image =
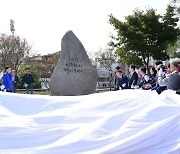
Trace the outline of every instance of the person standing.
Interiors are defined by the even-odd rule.
[[[18,85],[17,87],[19,80],[19,79],[17,75],[16,76],[16,71],[14,70],[12,70],[12,74],[13,86],[13,93],[16,93],[17,91],[17,89]]]
[[[12,92],[13,90],[13,82],[11,72],[11,67],[7,66],[5,68],[5,74],[3,76],[2,80],[2,84],[3,84],[5,88],[4,87],[5,90],[4,91],[8,92]]]
[[[2,79],[3,75],[3,69],[2,71],[0,67],[0,81]]]
[[[2,84],[3,73],[3,69],[2,71],[0,67],[0,90],[1,92],[4,88],[4,86]]]
[[[130,65],[129,69],[130,75],[129,74],[128,88],[131,89],[137,89],[138,75],[136,71],[135,70],[135,66],[134,65]]]
[[[26,89],[26,93],[29,94],[29,90],[30,90],[32,95],[33,93],[33,87],[34,79],[31,73],[30,72],[29,68],[27,68],[25,69],[26,73],[23,77],[23,80],[24,86]]]

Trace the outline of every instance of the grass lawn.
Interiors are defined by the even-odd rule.
[[[51,95],[50,91],[46,90],[48,91],[41,91],[37,90],[39,91],[34,90],[33,93],[35,95]],[[26,94],[26,91],[24,90],[18,90],[17,93],[24,94]]]
[[[47,95],[51,96],[51,92],[49,90],[45,90],[35,89],[33,92],[34,95]],[[96,89],[98,90],[95,92],[100,93],[105,92],[110,90],[107,88],[105,89]],[[23,94],[27,94],[26,93],[25,89],[19,89],[18,88],[17,93]]]

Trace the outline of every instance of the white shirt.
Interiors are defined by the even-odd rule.
[[[134,71],[130,73],[130,76],[132,76],[135,71]]]
[[[149,82],[149,76],[145,74],[144,76],[143,76],[147,83],[148,80]]]

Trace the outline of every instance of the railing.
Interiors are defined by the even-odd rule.
[[[33,89],[34,94],[39,94],[42,95],[40,94],[45,95],[51,95],[51,93],[49,89]],[[102,88],[100,89],[96,89],[96,93],[100,93],[110,91],[110,88]],[[26,93],[26,89],[17,89],[17,93],[20,93],[25,94]]]

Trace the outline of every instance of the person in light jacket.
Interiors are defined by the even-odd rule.
[[[167,89],[174,90],[179,90],[180,88],[180,80],[179,69],[178,62],[174,61],[170,64],[170,69],[172,73],[169,74],[165,77],[167,78],[162,79],[164,78],[159,78],[159,85],[162,86],[167,86]]]

